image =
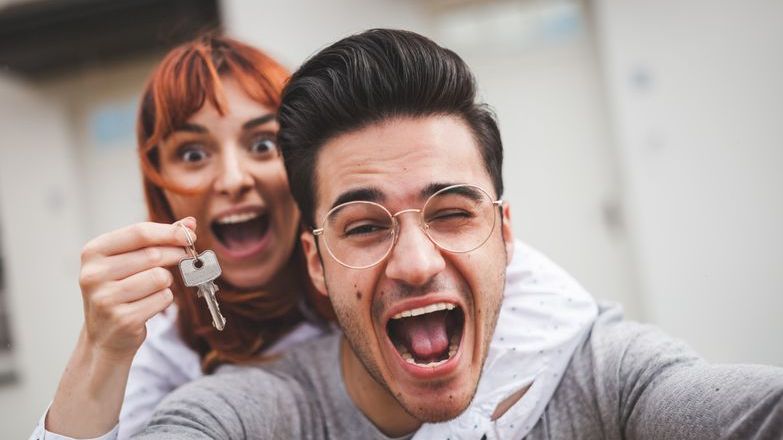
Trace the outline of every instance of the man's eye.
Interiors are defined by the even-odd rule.
[[[206,152],[201,145],[195,144],[197,145],[188,145],[179,150],[179,155],[181,160],[188,163],[196,163],[205,160],[208,156]]]
[[[442,210],[435,213],[429,217],[428,221],[447,220],[451,220],[464,219],[468,218],[473,217],[473,213],[459,209],[451,209],[447,210]]]
[[[369,224],[364,224],[347,228],[345,230],[344,234],[346,237],[367,235],[384,231],[386,228],[382,226],[374,224],[368,223]]]
[[[252,141],[249,148],[251,153],[262,155],[266,155],[275,152],[277,149],[275,142],[271,139],[264,137],[258,138]]]

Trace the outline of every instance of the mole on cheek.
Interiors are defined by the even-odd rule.
[[[356,298],[357,300],[361,300],[362,298],[362,294],[358,289],[356,292]]]

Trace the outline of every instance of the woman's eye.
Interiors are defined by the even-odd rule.
[[[272,139],[267,138],[258,138],[252,141],[249,148],[251,153],[262,155],[265,155],[276,151],[277,147],[275,143]]]
[[[199,162],[204,160],[208,158],[206,151],[199,145],[190,145],[183,148],[179,151],[179,155],[181,160],[188,163],[194,163]]]

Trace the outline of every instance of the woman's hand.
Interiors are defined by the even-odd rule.
[[[175,224],[164,224],[148,222],[135,224],[102,235],[87,243],[83,249],[81,259],[80,283],[84,306],[84,342],[100,355],[119,360],[132,358],[145,339],[146,333],[146,321],[170,305],[173,299],[170,287],[173,281],[172,273],[165,267],[176,265],[180,260],[188,257],[185,247],[188,243],[185,230],[179,224],[185,225],[190,231],[191,237],[195,242],[195,219],[188,217]]]
[[[166,268],[189,256],[185,250],[188,240],[181,223],[190,230],[191,239],[195,241],[196,220],[188,217],[172,225],[156,223],[139,223],[102,235],[87,243],[82,252],[82,266],[79,280],[83,297],[85,320],[79,340],[59,384],[56,395],[47,415],[45,426],[48,431],[76,438],[91,438],[106,434],[117,424],[132,360],[146,336],[146,321],[170,305],[173,299],[170,287],[174,277]]]

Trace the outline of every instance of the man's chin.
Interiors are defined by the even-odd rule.
[[[437,423],[449,421],[457,417],[468,408],[471,400],[472,393],[468,396],[456,396],[453,394],[443,394],[440,393],[427,396],[421,396],[415,399],[405,399],[406,401],[400,402],[405,411],[409,413],[414,418],[424,423]]]
[[[451,377],[437,378],[424,382],[416,379],[410,380],[397,380],[395,389],[390,390],[403,409],[410,415],[421,422],[432,423],[444,422],[456,418],[469,407],[477,388],[478,376],[468,365],[462,365]]]

